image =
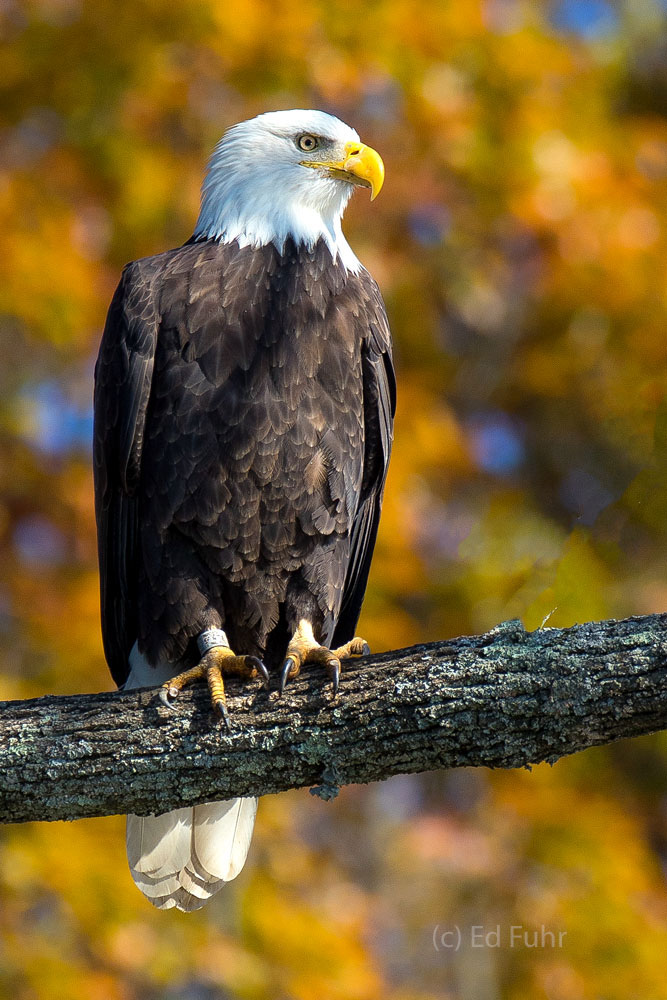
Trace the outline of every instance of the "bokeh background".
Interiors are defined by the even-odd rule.
[[[376,651],[481,630],[518,615],[529,628],[667,610],[667,267],[667,5],[657,0],[355,0],[1,0],[0,22],[0,698],[109,689],[100,641],[90,453],[93,364],[108,303],[125,261],[183,243],[192,232],[204,162],[224,127],[258,112],[287,107],[324,107],[351,123],[386,158],[387,185],[374,205],[358,193],[346,214],[347,237],[383,288],[396,340],[399,392],[395,450],[362,629]],[[239,879],[198,914],[157,913],[133,887],[125,865],[122,818],[7,827],[0,834],[0,996],[21,1000],[246,1000],[519,1000],[662,1000],[667,997],[667,739],[658,735],[589,752],[530,772],[462,771],[396,778],[382,785],[345,788],[332,804],[296,792],[262,800],[249,862]],[[501,931],[497,947],[472,947],[472,927]],[[460,948],[434,947],[434,938],[459,927]],[[529,933],[510,946],[512,925]]]

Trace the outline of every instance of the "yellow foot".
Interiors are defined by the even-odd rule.
[[[228,646],[214,646],[207,651],[197,665],[185,671],[163,684],[160,693],[160,700],[167,708],[174,709],[173,702],[184,687],[194,681],[205,678],[207,682],[214,710],[222,717],[228,729],[232,728],[227,708],[223,677],[223,673],[236,675],[248,678],[255,678],[259,673],[268,684],[269,676],[266,667],[258,657],[241,655],[237,657]]]
[[[302,618],[287,648],[286,657],[283,663],[280,676],[280,694],[284,691],[287,680],[295,679],[304,663],[318,663],[324,666],[333,683],[333,697],[335,698],[338,691],[341,667],[341,660],[370,654],[369,645],[360,637],[355,637],[344,645],[332,650],[318,644],[314,637],[311,623]]]

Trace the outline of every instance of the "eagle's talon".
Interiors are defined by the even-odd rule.
[[[228,732],[232,729],[230,716],[225,703],[218,699],[214,704],[214,708],[224,722]]]
[[[246,665],[252,670],[261,675],[265,685],[268,686],[269,682],[269,674],[265,665],[261,659],[255,656],[250,656],[246,656]]]
[[[164,685],[160,690],[158,696],[160,701],[164,707],[171,711],[177,711],[173,702],[178,692]]]
[[[279,690],[281,695],[283,694],[288,679],[290,675],[295,676],[294,671],[298,670],[298,665],[296,660],[292,655],[288,655],[282,665],[280,676]]]
[[[287,679],[296,676],[303,665],[307,663],[313,663],[323,665],[332,681],[334,700],[338,693],[343,660],[369,655],[370,651],[369,645],[363,638],[356,636],[337,648],[331,649],[319,644],[315,638],[312,623],[306,619],[301,619],[287,648],[287,657],[283,663],[280,680],[280,690],[282,694]]]
[[[341,667],[340,660],[333,658],[327,661],[327,668],[332,680],[333,691],[332,700],[336,698],[338,692],[339,686]]]
[[[181,690],[196,680],[206,679],[213,709],[224,721],[229,731],[231,728],[230,716],[226,707],[223,673],[235,674],[245,678],[254,677],[259,673],[266,683],[268,679],[268,670],[258,657],[245,655],[236,656],[228,646],[216,645],[208,649],[197,665],[184,671],[165,683],[160,690],[159,697],[163,705],[170,710],[174,710],[174,702]]]

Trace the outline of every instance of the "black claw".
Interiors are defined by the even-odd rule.
[[[163,687],[160,691],[158,696],[160,701],[165,707],[171,711],[175,711],[175,707],[172,700],[170,700],[170,693],[169,689]]]
[[[333,698],[335,699],[339,689],[340,671],[340,662],[337,660],[329,660],[328,665],[332,679],[333,691]]]
[[[262,660],[255,656],[246,656],[246,664],[252,669],[253,669],[259,673],[267,686],[269,683],[269,674],[267,669]]]
[[[215,702],[215,707],[218,712],[225,723],[227,730],[231,732],[231,722],[229,714],[225,703],[220,700]]]
[[[290,670],[297,665],[296,662],[292,656],[288,656],[285,660],[282,666],[280,675],[279,690],[281,695],[283,694]]]
[[[364,642],[362,648],[361,656],[367,656],[371,654],[371,650],[369,644],[366,642]]]

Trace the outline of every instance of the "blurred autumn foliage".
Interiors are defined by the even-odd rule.
[[[383,288],[396,340],[399,386],[396,446],[362,629],[376,650],[483,629],[516,615],[530,628],[667,609],[667,9],[661,0],[438,0],[235,0],[3,0],[0,20],[0,698],[109,688],[100,642],[90,458],[92,368],[108,302],[124,262],[182,243],[191,234],[205,159],[225,126],[268,109],[324,107],[351,123],[386,159],[387,183],[377,203],[357,194],[345,218],[349,240]],[[433,1000],[664,1000],[667,996],[667,742],[663,736],[601,749],[528,773],[444,772],[344,790],[332,805],[298,792],[262,801],[250,861],[241,877],[199,914],[158,913],[136,892],[125,869],[122,819],[4,828],[0,840],[0,995],[19,1000],[219,1000],[230,996],[255,1000]],[[499,932],[498,947],[475,945],[473,927]],[[452,928],[461,931],[458,949],[442,943]],[[511,943],[512,925],[529,934]]]

